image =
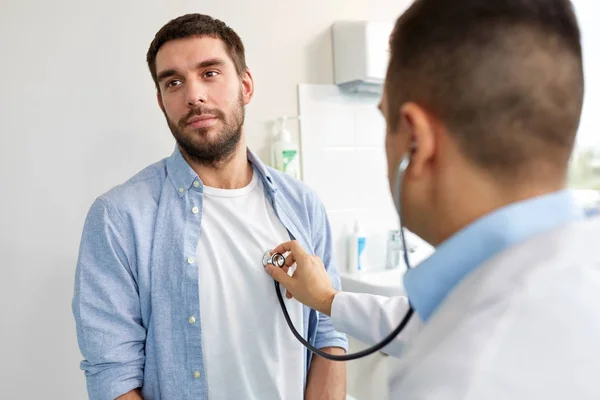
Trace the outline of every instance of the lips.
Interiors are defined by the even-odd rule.
[[[198,115],[196,116],[191,117],[193,118],[188,119],[187,124],[189,125],[194,124],[199,122],[208,121],[215,119],[216,119],[216,117],[212,115]]]
[[[197,115],[192,117],[187,120],[187,126],[194,128],[207,128],[213,125],[218,119],[215,115],[207,114]]]

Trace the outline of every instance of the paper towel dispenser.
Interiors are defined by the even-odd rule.
[[[381,94],[389,59],[389,38],[394,25],[390,23],[367,21],[340,21],[333,24],[332,29],[333,58],[335,83],[347,91],[355,92]]]

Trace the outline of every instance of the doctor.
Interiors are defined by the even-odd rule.
[[[404,226],[437,247],[434,255],[406,274],[404,281],[407,297],[389,298],[335,291],[320,260],[304,251],[296,242],[284,243],[272,251],[288,253],[288,265],[297,264],[293,277],[269,264],[266,270],[287,289],[287,295],[331,317],[336,329],[368,342],[378,342],[396,326],[407,311],[409,302],[416,312],[406,329],[385,351],[402,357],[399,370],[390,381],[391,399],[493,400],[498,399],[600,399],[598,376],[600,369],[600,283],[599,220],[586,219],[565,187],[568,167],[579,123],[584,88],[579,28],[569,0],[458,0],[417,0],[398,20],[390,41],[390,61],[380,108],[387,122],[386,149],[391,191],[398,180],[401,191],[396,200]],[[410,163],[404,172],[399,166],[406,157]]]

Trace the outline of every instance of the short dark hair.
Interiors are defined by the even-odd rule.
[[[173,40],[191,37],[196,37],[207,36],[221,39],[225,45],[229,55],[233,61],[238,75],[241,76],[247,69],[245,57],[245,49],[242,41],[235,31],[228,26],[223,22],[206,15],[194,13],[195,14],[187,14],[173,19],[163,26],[156,34],[148,49],[146,60],[157,89],[159,88],[157,79],[156,62],[156,57],[159,50],[166,42]]]
[[[398,129],[400,105],[409,101],[419,104],[440,120],[455,138],[461,151],[470,161],[505,178],[520,174],[534,161],[545,161],[550,167],[558,166],[566,171],[577,131],[582,107],[584,82],[579,28],[571,2],[567,0],[417,0],[398,20],[390,40],[390,60],[386,82],[387,107],[389,111],[388,130]]]

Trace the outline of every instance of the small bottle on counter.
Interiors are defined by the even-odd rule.
[[[362,230],[357,219],[354,225],[354,231],[350,235],[348,241],[348,269],[350,273],[355,274],[360,274],[364,266],[364,252],[366,245],[366,236]]]

